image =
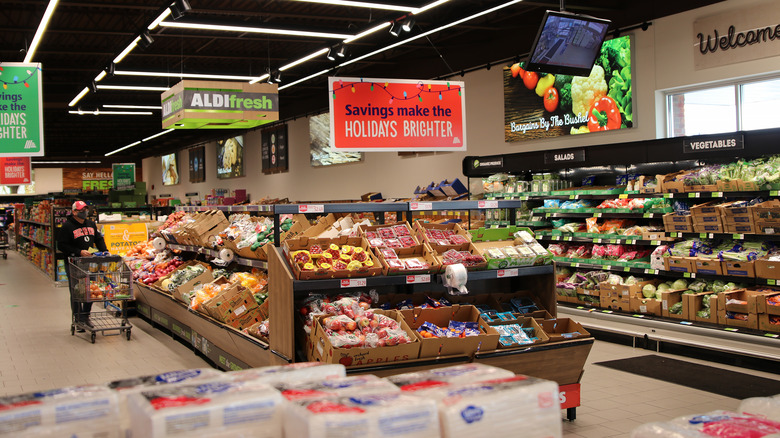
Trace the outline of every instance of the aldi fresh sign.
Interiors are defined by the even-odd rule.
[[[6,156],[27,157],[44,155],[43,141],[42,104],[42,75],[39,63],[0,63],[0,82],[3,86],[0,90],[0,156]]]

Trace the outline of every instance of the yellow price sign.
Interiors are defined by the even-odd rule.
[[[148,240],[148,229],[146,223],[121,223],[119,224],[107,224],[103,226],[103,232],[106,245],[110,253],[116,255],[123,255],[131,248],[137,244]]]

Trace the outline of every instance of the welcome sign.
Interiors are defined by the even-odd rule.
[[[349,78],[329,77],[331,149],[342,151],[445,151],[466,150],[465,93],[463,82]]]
[[[6,156],[27,157],[44,155],[42,113],[43,109],[42,100],[42,72],[38,63],[0,63],[0,82],[2,86],[0,90],[0,156]]]
[[[279,114],[278,88],[276,84],[251,84],[245,83],[185,80],[180,82],[162,94],[162,127],[178,129],[248,129],[278,120]]]

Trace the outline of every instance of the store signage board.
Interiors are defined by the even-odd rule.
[[[30,157],[0,157],[0,185],[20,185],[29,184],[31,181],[31,162]]]
[[[261,134],[261,151],[262,173],[269,174],[284,172],[288,171],[288,129],[287,124],[284,124],[263,130]]]
[[[719,134],[703,136],[687,137],[683,140],[683,153],[709,153],[715,151],[723,151],[740,150],[744,149],[744,135],[740,134]]]
[[[0,82],[3,87],[0,91],[0,156],[17,157],[44,156],[42,85],[42,72],[39,63],[0,63]]]
[[[104,225],[102,231],[104,235],[104,239],[107,247],[110,253],[116,255],[124,255],[130,249],[140,242],[146,242],[148,239],[148,230],[145,223],[122,223],[118,224],[108,224]]]
[[[521,71],[519,64],[503,68],[504,97],[504,136],[507,143],[563,136],[589,134],[606,131],[630,128],[634,125],[631,71],[631,36],[627,35],[605,41],[589,78],[558,75],[548,75]],[[588,93],[593,91],[596,98],[589,98]]]
[[[162,112],[162,129],[248,129],[278,120],[279,110],[278,88],[276,84],[258,83],[254,84],[234,82],[183,80],[161,94]]]
[[[472,164],[473,169],[499,169],[504,167],[503,157],[493,159],[489,158],[483,158],[484,161],[480,161],[479,159],[473,159]]]
[[[544,153],[544,163],[547,164],[570,163],[584,163],[586,159],[585,149],[579,149],[575,150],[555,151],[549,151]]]
[[[722,12],[718,14],[696,19],[693,24],[693,46],[694,68],[697,70],[733,64],[780,55],[780,11],[775,0],[765,0],[749,7],[742,7]]]
[[[401,152],[424,151],[466,151],[465,89],[463,82],[449,81],[423,81],[417,80],[328,77],[330,110],[330,144],[332,149],[339,151],[366,152],[371,151],[397,151]]]
[[[128,163],[124,164],[112,164],[113,178],[113,187],[117,190],[131,190],[135,189],[135,163]]]
[[[85,192],[90,191],[106,191],[113,188],[113,168],[91,168],[87,169],[79,168],[69,168],[67,167],[62,169],[63,181],[63,189],[78,189]]]
[[[203,146],[193,148],[189,149],[189,168],[190,182],[192,183],[205,182],[205,147]]]

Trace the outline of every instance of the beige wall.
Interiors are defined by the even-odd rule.
[[[465,81],[466,91],[466,110],[468,151],[464,153],[443,153],[413,158],[402,158],[394,153],[367,153],[362,163],[315,168],[309,166],[308,118],[289,122],[289,173],[262,176],[260,160],[260,131],[249,132],[245,137],[245,159],[247,176],[229,180],[217,180],[215,166],[215,143],[206,146],[206,183],[184,184],[162,188],[159,156],[148,158],[143,161],[144,180],[155,187],[149,194],[169,193],[182,199],[185,192],[199,191],[202,195],[214,188],[246,188],[254,200],[263,197],[288,197],[292,200],[354,199],[369,191],[379,191],[386,197],[410,197],[417,186],[445,179],[462,178],[461,161],[467,155],[488,155],[655,139],[664,136],[664,114],[663,91],[702,83],[724,81],[751,75],[763,75],[780,69],[780,58],[771,58],[743,63],[738,66],[727,66],[698,71],[693,69],[693,21],[697,18],[744,6],[745,1],[731,0],[716,5],[654,21],[647,31],[637,30],[634,34],[633,68],[635,108],[635,128],[626,130],[505,144],[503,130],[503,94],[501,69],[479,70],[453,79]],[[183,181],[188,181],[186,169],[187,153],[183,152],[179,159]],[[775,8],[780,6],[775,0],[765,0],[751,3]]]

